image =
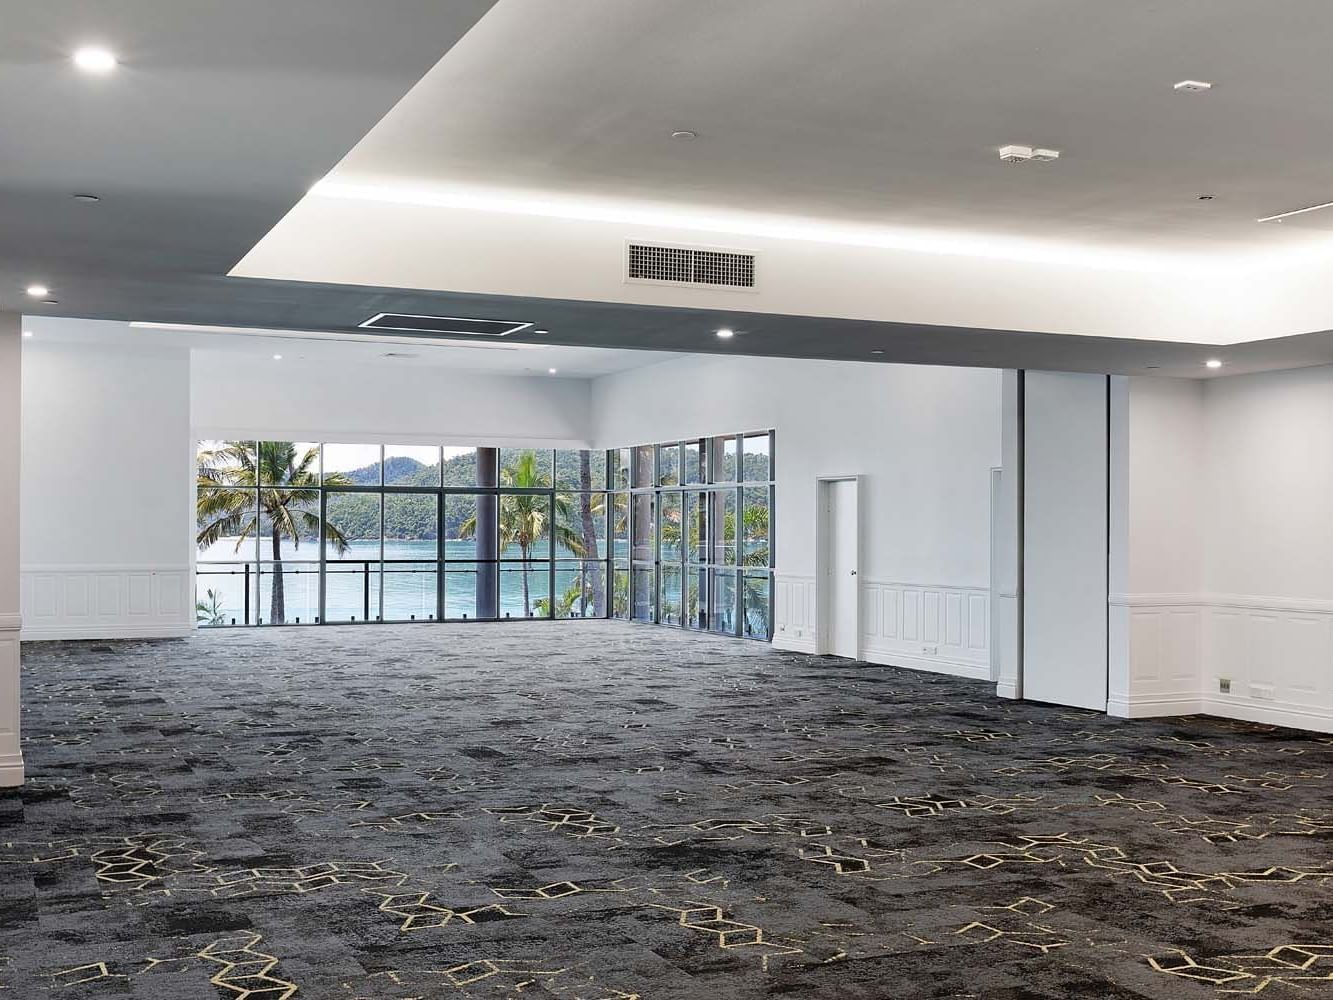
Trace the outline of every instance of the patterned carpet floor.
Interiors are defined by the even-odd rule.
[[[257,1000],[558,997],[567,1000],[747,1000],[751,998],[1099,998],[1333,997],[1333,737],[1204,718],[1128,722],[1080,711],[996,700],[989,684],[774,651],[760,644],[619,624],[574,622],[217,631],[178,641],[24,645],[25,789],[0,794],[0,997]]]

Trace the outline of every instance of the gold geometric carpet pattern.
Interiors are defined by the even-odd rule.
[[[559,997],[569,1000],[749,1000],[753,998],[1110,998],[1333,997],[1333,737],[1201,717],[1142,721],[996,699],[990,684],[775,651],[759,644],[608,623],[509,624],[214,631],[182,641],[24,644],[24,726],[29,785],[0,795],[0,997],[276,1000]]]

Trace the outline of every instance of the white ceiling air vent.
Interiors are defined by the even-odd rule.
[[[718,248],[627,241],[625,281],[633,283],[684,285],[695,287],[751,291],[756,290],[756,255],[752,252]]]
[[[389,330],[424,335],[459,335],[489,337],[506,337],[534,326],[529,322],[521,322],[410,314],[380,313],[359,324],[360,328],[375,330]]]
[[[1049,162],[1059,159],[1060,151],[1055,149],[1039,148],[1023,145],[1006,145],[998,150],[1000,161],[1013,163],[1034,162]]]

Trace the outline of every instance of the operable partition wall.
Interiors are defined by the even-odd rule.
[[[205,441],[198,451],[197,619],[205,626],[612,617],[767,640],[770,634],[774,435],[766,431],[605,451],[379,445],[268,441]]]

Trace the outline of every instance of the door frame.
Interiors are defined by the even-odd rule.
[[[815,573],[816,621],[815,652],[822,655],[829,652],[831,630],[829,622],[830,596],[825,582],[830,557],[828,542],[828,501],[832,483],[851,483],[856,506],[855,531],[855,572],[857,580],[853,595],[856,624],[855,658],[860,660],[862,649],[861,622],[861,593],[862,587],[860,571],[863,562],[862,503],[862,475],[829,475],[815,477]]]

